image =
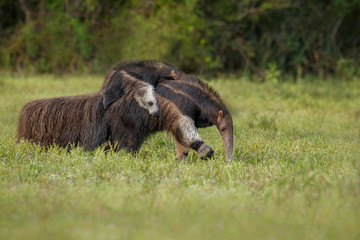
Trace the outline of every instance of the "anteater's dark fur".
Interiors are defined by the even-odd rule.
[[[124,88],[128,88],[121,82],[123,81],[121,77],[114,75],[114,74],[119,72],[124,71],[136,78],[140,80],[150,84],[156,87],[156,86],[160,79],[165,80],[171,80],[171,71],[174,71],[180,75],[182,74],[185,75],[182,71],[175,66],[171,64],[162,61],[148,60],[144,60],[142,61],[126,61],[120,62],[114,65],[108,73],[103,83],[101,90],[105,90],[109,89],[113,85],[118,84],[122,84]]]

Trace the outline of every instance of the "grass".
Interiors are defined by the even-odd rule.
[[[176,162],[174,142],[168,134],[162,133],[150,136],[136,156],[123,152],[105,154],[100,148],[90,153],[77,148],[69,153],[62,149],[54,147],[46,151],[38,146],[27,143],[15,144],[17,118],[22,105],[31,99],[94,92],[101,86],[102,76],[15,76],[3,73],[0,77],[0,239],[240,239],[360,239],[360,205],[360,81],[313,81],[301,80],[296,83],[255,83],[243,78],[210,82],[220,93],[232,111],[235,125],[235,159],[230,163],[225,161],[225,152],[221,138],[215,127],[200,130],[200,134],[216,152],[212,160],[201,162],[193,151],[183,163]]]

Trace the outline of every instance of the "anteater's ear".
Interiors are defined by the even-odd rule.
[[[221,109],[218,113],[217,120],[217,124],[218,124],[222,121],[223,117],[223,112]]]
[[[113,84],[112,84],[104,91],[103,96],[103,104],[105,109],[106,109],[114,102],[121,98],[125,93],[125,91],[122,86],[121,83],[115,83]]]
[[[173,80],[177,80],[181,78],[180,77],[174,70],[171,70],[171,76],[175,79]]]

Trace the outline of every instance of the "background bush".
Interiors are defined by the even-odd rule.
[[[226,72],[236,73],[251,72],[263,77],[274,72],[286,73],[296,77],[312,73],[324,76],[335,73],[342,74],[345,79],[357,74],[360,61],[360,0],[336,0],[332,1],[316,0],[311,1],[291,0],[230,0],[224,1],[186,0],[172,1],[160,0],[156,1],[142,0],[133,1],[65,0],[16,0],[0,0],[0,29],[1,33],[0,58],[0,69],[23,70],[34,72],[103,72],[118,60],[147,58],[166,60],[179,66],[186,71],[199,73]]]

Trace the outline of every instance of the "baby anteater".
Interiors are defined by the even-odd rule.
[[[160,79],[167,80],[174,79],[171,74],[175,75],[173,71],[177,69],[175,66],[158,61],[147,60],[149,61],[133,61],[121,62],[114,65],[108,73],[103,83],[101,90],[104,96],[104,107],[106,109],[114,102],[122,97],[128,91],[138,90],[134,97],[140,106],[148,110],[151,115],[157,114],[159,110],[154,88],[158,83]]]

